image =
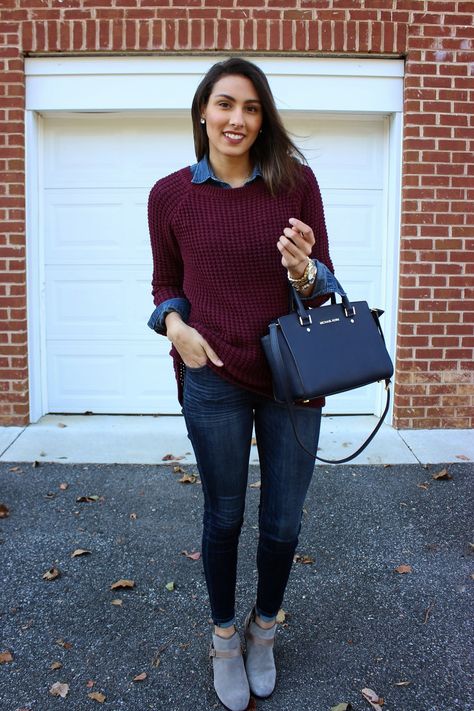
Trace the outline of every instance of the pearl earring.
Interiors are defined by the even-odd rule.
[[[202,124],[205,124],[205,119],[202,117],[200,120],[201,125]]]

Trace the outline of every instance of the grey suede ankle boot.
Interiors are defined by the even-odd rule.
[[[213,663],[214,679],[214,687],[218,697],[225,707],[231,711],[246,711],[250,698],[250,691],[242,655],[242,649],[239,635],[237,631],[227,640],[213,633],[210,654]]]
[[[246,642],[246,659],[245,663],[249,685],[252,692],[256,697],[265,698],[271,695],[274,689],[276,681],[276,671],[273,653],[273,647],[277,626],[276,621],[272,628],[266,629],[261,628],[255,621],[255,607],[246,618],[244,631]]]

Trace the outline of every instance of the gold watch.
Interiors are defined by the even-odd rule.
[[[313,285],[315,281],[317,273],[317,269],[315,264],[312,259],[308,258],[308,263],[303,274],[300,278],[296,279],[292,278],[288,273],[288,279],[291,285],[298,291],[303,291],[309,286]]]

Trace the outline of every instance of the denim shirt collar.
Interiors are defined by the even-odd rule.
[[[193,175],[191,183],[201,184],[210,180],[212,181],[221,187],[227,188],[231,188],[232,186],[225,182],[220,180],[214,173],[206,155],[197,163],[190,167]],[[262,177],[262,174],[258,166],[254,166],[251,176],[247,180],[245,184],[252,182],[258,177]]]

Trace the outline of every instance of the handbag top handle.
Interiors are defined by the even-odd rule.
[[[290,287],[292,294],[293,303],[297,312],[301,326],[309,326],[312,322],[310,311],[306,309],[302,300],[296,289],[291,284]],[[356,313],[348,298],[346,293],[342,289],[335,292],[331,292],[331,303],[336,303],[335,293],[338,293],[341,297],[346,317],[352,317]]]

